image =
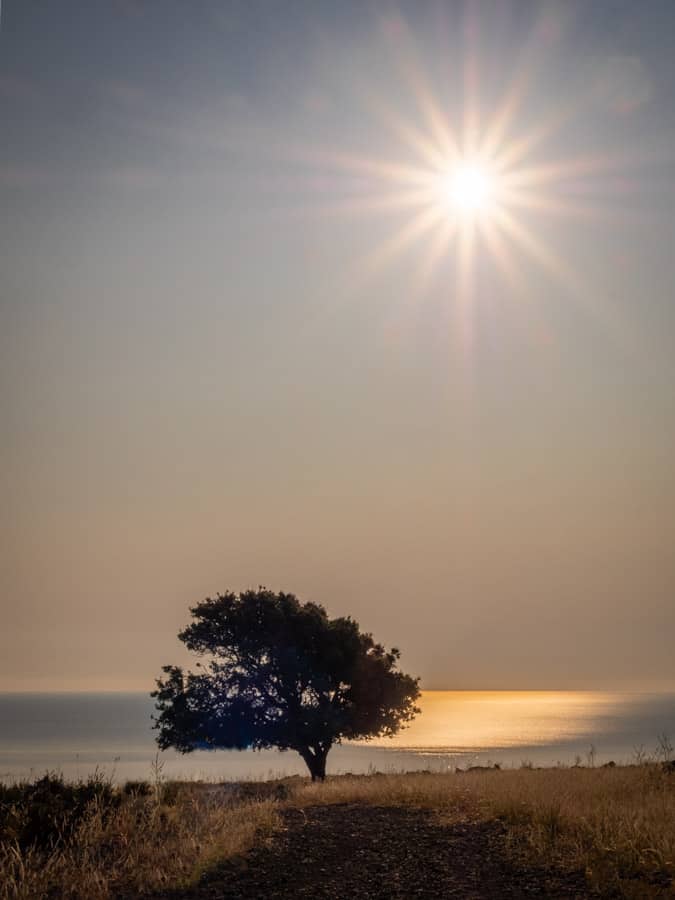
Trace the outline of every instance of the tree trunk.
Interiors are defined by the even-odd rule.
[[[313,781],[324,781],[326,776],[326,767],[327,751],[316,754],[314,761],[314,766],[311,770],[312,778]]]
[[[325,780],[326,772],[326,761],[330,745],[326,746],[307,747],[300,750],[299,751],[309,770],[313,782]]]

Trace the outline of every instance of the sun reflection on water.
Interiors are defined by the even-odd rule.
[[[590,740],[599,729],[599,722],[616,712],[624,699],[622,695],[599,692],[493,691],[427,691],[422,694],[420,705],[422,712],[410,726],[395,737],[381,742],[383,746],[458,752],[480,748],[484,749],[547,745],[586,737]]]

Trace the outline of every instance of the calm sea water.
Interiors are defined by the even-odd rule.
[[[675,744],[675,694],[641,694],[581,692],[438,692],[423,693],[421,714],[412,726],[395,738],[369,743],[349,743],[331,750],[328,772],[403,771],[421,769],[444,770],[457,766],[498,762],[505,766],[518,766],[525,760],[537,765],[573,764],[578,755],[585,763],[593,745],[597,764],[605,761],[630,762],[640,749],[652,754],[657,748],[659,735],[665,734]],[[156,753],[150,719],[154,703],[148,695],[127,693],[89,694],[0,694],[0,780],[37,776],[48,770],[58,770],[70,778],[84,777],[98,767],[118,781],[150,777]],[[305,772],[304,765],[296,753],[215,751],[182,756],[169,751],[158,754],[163,776],[217,779],[254,778]]]

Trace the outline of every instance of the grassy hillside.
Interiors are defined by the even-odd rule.
[[[283,810],[341,803],[424,808],[444,823],[499,820],[505,827],[505,843],[514,860],[585,871],[589,886],[606,895],[630,897],[671,896],[675,885],[675,775],[659,764],[622,767],[491,770],[450,774],[421,773],[334,777],[319,785],[300,778],[237,785],[181,782],[130,783],[117,788],[98,777],[70,785],[51,775],[32,783],[0,788],[0,897],[7,898],[60,896],[104,899],[121,894],[140,895],[197,883],[202,874],[221,860],[246,852],[281,828]]]

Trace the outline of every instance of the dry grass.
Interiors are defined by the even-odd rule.
[[[672,885],[675,874],[675,779],[655,765],[632,768],[552,770],[504,773],[504,779],[497,778],[485,793],[484,808],[505,820],[514,839],[523,841],[533,854],[538,858],[585,870],[592,884],[606,892],[616,891],[625,896],[646,897],[654,890]]]
[[[141,896],[163,888],[185,885],[195,881],[203,871],[215,862],[247,850],[264,834],[268,834],[279,825],[278,804],[271,800],[237,802],[223,792],[203,790],[199,785],[184,784],[146,796],[125,796],[116,809],[94,801],[67,841],[59,842],[51,849],[21,848],[17,841],[0,843],[0,896],[5,900],[20,898],[70,897],[96,900],[122,895]]]
[[[475,811],[475,793],[476,781],[462,776],[418,772],[402,774],[376,774],[360,776],[340,776],[328,779],[323,783],[306,782],[294,791],[292,802],[300,806],[337,803],[366,803],[389,806],[410,805],[434,809],[446,818],[464,816],[469,811]]]
[[[664,773],[659,765],[598,769],[560,769],[490,771],[449,775],[424,774],[388,775],[334,779],[322,785],[308,784],[297,792],[294,802],[306,805],[313,803],[364,802],[386,805],[411,804],[434,809],[445,822],[467,817],[498,818],[506,824],[509,846],[515,855],[525,854],[536,863],[586,871],[590,883],[604,892],[626,897],[675,896],[675,775]]]
[[[297,778],[280,783],[246,785],[238,793],[213,786],[186,783],[165,785],[149,795],[125,794],[117,805],[94,802],[69,838],[59,841],[53,849],[20,848],[17,841],[0,842],[0,898],[79,897],[93,900],[122,895],[137,896],[195,881],[204,870],[223,858],[243,852],[279,826],[282,807],[351,802],[384,805],[411,805],[434,809],[443,821],[498,818],[505,824],[508,844],[516,859],[586,871],[592,884],[608,895],[638,898],[675,895],[675,777],[653,764],[609,769],[530,769],[451,774],[422,773],[334,777],[319,785]]]

